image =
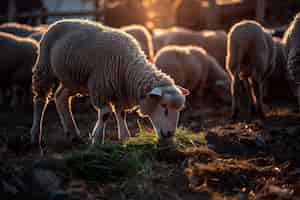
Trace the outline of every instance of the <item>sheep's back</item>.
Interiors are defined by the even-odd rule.
[[[111,77],[117,75],[120,68],[125,68],[130,66],[130,62],[134,62],[139,55],[144,55],[138,45],[135,39],[127,34],[116,30],[117,29],[99,29],[97,26],[89,24],[83,24],[77,23],[77,29],[74,29],[70,24],[71,30],[61,29],[58,27],[49,28],[49,31],[44,36],[41,42],[41,47],[47,41],[51,41],[49,50],[51,67],[58,78],[65,84],[70,87],[77,87],[80,85],[85,84],[91,75],[97,73],[98,79],[116,79],[116,77]],[[64,33],[55,33],[60,30]],[[54,38],[48,38],[52,36],[59,36]],[[123,73],[127,69],[122,69]]]
[[[15,23],[5,23],[0,26],[0,31],[3,32],[9,33],[20,37],[26,37],[35,32],[37,31],[32,27],[28,25]]]
[[[203,48],[218,60],[219,63],[224,66],[225,64],[226,51],[227,41],[227,34],[223,31],[203,31],[197,32],[186,29],[178,28],[171,28],[170,30],[162,31],[161,33],[154,37],[154,47],[155,51],[165,46],[170,45],[188,46],[192,45]]]
[[[157,67],[170,76],[174,79],[176,84],[183,86],[192,91],[195,90],[203,75],[203,71],[205,71],[201,62],[198,55],[190,52],[190,50],[186,47],[168,46],[161,49],[158,53],[155,59],[155,63]]]
[[[13,80],[24,83],[31,82],[30,77],[31,79],[31,70],[37,56],[37,44],[30,39],[22,38],[17,37],[11,34],[5,33],[0,33],[0,56],[0,60],[1,66],[0,71],[2,75],[1,82],[8,82]]]
[[[275,55],[275,50],[272,39],[271,35],[265,32],[262,26],[255,22],[250,21],[243,21],[234,25],[229,34],[229,41],[230,51],[236,52],[238,58],[232,58],[234,59],[238,59],[240,63],[238,64],[244,66],[242,70],[244,75],[248,76],[247,74],[251,73],[253,67],[257,66],[255,72],[261,71],[262,74],[267,74],[271,69],[272,64],[273,66]]]

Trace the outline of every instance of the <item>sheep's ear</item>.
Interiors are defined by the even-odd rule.
[[[185,96],[186,96],[190,95],[190,91],[187,89],[177,85],[176,87],[180,90],[182,95]]]
[[[162,89],[159,87],[157,87],[153,89],[148,93],[148,95],[159,96],[161,97],[162,95]]]

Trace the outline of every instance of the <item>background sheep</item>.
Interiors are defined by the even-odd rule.
[[[283,42],[286,44],[287,66],[287,69],[292,88],[298,99],[299,109],[300,107],[300,69],[299,65],[300,61],[300,50],[299,52],[300,44],[300,13],[298,13],[294,18],[294,19],[290,25],[284,36]]]
[[[165,30],[161,29],[157,31],[154,31],[153,41],[154,45],[154,51],[156,52],[163,47],[169,45],[175,45],[186,46],[191,45],[201,47],[205,49],[209,54],[216,58],[219,63],[223,66],[225,66],[226,51],[227,41],[227,34],[223,31],[219,30],[215,31],[200,31],[198,32],[183,28],[173,27]]]
[[[27,37],[33,33],[37,32],[40,29],[37,29],[29,25],[16,23],[3,23],[5,24],[0,25],[0,32],[10,33],[11,34],[21,37]]]
[[[274,43],[276,46],[276,54],[275,69],[274,71],[266,81],[265,92],[265,98],[270,100],[274,100],[280,98],[285,100],[289,99],[294,98],[293,91],[292,91],[288,76],[287,69],[287,64],[286,49],[285,45],[280,38],[274,37],[273,38]]]
[[[129,25],[131,26],[126,26],[121,28],[121,30],[122,30],[133,36],[139,43],[142,49],[147,56],[147,58],[151,61],[153,60],[154,54],[153,46],[152,37],[148,30],[144,27],[140,25]]]
[[[157,54],[155,58],[155,65],[159,68],[164,72],[168,74],[175,80],[176,84],[180,85],[190,90],[192,94],[196,94],[202,97],[208,95],[208,92],[212,92],[214,96],[219,98],[226,102],[230,102],[230,80],[228,75],[224,69],[218,63],[218,62],[203,49],[199,47],[187,46],[166,46],[160,50]]]
[[[179,112],[184,105],[185,99],[181,92],[170,77],[158,70],[155,66],[148,62],[137,42],[133,37],[126,33],[116,29],[112,29],[93,22],[80,20],[63,20],[57,22],[50,27],[43,37],[40,43],[39,57],[33,71],[34,113],[33,126],[31,131],[33,144],[40,144],[41,132],[44,111],[46,107],[56,78],[60,81],[60,85],[55,94],[55,100],[57,109],[65,132],[73,134],[76,139],[80,139],[80,134],[71,111],[71,104],[72,97],[78,93],[90,96],[92,104],[96,109],[98,113],[98,121],[93,131],[93,142],[98,143],[104,137],[107,118],[110,113],[115,113],[118,124],[118,134],[121,139],[125,139],[129,133],[125,119],[127,111],[140,104],[140,113],[144,116],[149,116],[155,128],[161,137],[171,138],[175,133]]]
[[[21,91],[23,98],[29,98],[31,81],[31,72],[37,56],[37,44],[34,40],[27,38],[22,38],[6,33],[0,33],[0,60],[1,64],[0,73],[1,77],[0,80],[0,84],[3,91],[12,88],[12,105],[15,106],[18,102],[17,96]]]
[[[179,26],[188,28],[196,30],[204,29],[208,26],[206,18],[207,11],[206,13],[202,6],[201,1],[197,0],[177,0],[175,4],[175,20],[176,26]]]
[[[104,23],[111,27],[120,28],[120,27],[132,24],[136,24],[145,25],[148,19],[146,7],[144,5],[141,1],[131,0],[123,0],[121,1],[105,1],[104,6]]]
[[[276,47],[273,42],[271,35],[267,33],[261,25],[254,21],[245,20],[234,25],[231,29],[228,36],[228,44],[226,68],[231,78],[232,111],[232,118],[236,119],[239,112],[238,99],[239,97],[238,92],[240,85],[240,80],[245,80],[247,87],[247,89],[251,103],[251,113],[257,113],[260,118],[264,120],[265,116],[263,110],[263,89],[265,80],[267,79],[274,70],[275,66]]]

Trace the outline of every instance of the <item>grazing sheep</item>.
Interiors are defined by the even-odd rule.
[[[234,25],[231,29],[228,36],[228,40],[227,59],[226,68],[231,78],[232,111],[232,118],[236,119],[239,112],[238,99],[238,91],[240,86],[241,80],[245,80],[247,87],[247,92],[248,92],[251,104],[251,114],[257,113],[259,118],[264,119],[265,117],[263,110],[263,88],[266,80],[274,70],[275,66],[276,47],[270,34],[266,32],[260,24],[254,21],[246,20]]]
[[[80,134],[71,111],[71,103],[72,97],[79,93],[82,95],[89,95],[92,103],[98,114],[98,120],[93,131],[93,143],[97,143],[104,139],[106,122],[109,114],[114,113],[116,117],[118,125],[118,135],[123,141],[129,134],[125,119],[127,111],[139,106],[141,115],[150,117],[154,127],[158,134],[162,138],[170,138],[175,134],[179,113],[185,102],[184,94],[188,92],[187,90],[174,85],[173,80],[168,76],[160,71],[146,59],[145,55],[134,38],[128,34],[122,31],[104,26],[95,22],[84,20],[69,19],[59,21],[50,26],[48,30],[44,35],[40,43],[39,57],[33,71],[33,77],[32,81],[34,97],[34,111],[33,126],[31,130],[32,140],[32,144],[40,144],[41,137],[43,116],[51,93],[53,89],[53,84],[58,78],[60,85],[55,94],[55,103],[65,132],[73,135],[75,140],[80,140]]]
[[[1,25],[0,26],[0,32],[1,32],[9,33],[20,37],[27,37],[33,33],[37,32],[38,30],[38,29],[31,26],[25,24],[13,23],[5,23]]]
[[[149,60],[152,61],[154,56],[153,47],[152,37],[150,33],[144,26],[138,25],[132,25],[128,26],[125,26],[120,29],[122,30],[133,36],[139,43],[142,49],[146,55]]]
[[[226,54],[227,38],[227,34],[223,31],[219,30],[213,31],[206,30],[198,32],[183,28],[174,27],[167,29],[161,29],[154,31],[153,42],[154,49],[155,53],[164,46],[171,45],[189,46],[190,45],[201,47],[205,49],[209,54],[216,58],[219,63],[223,66],[225,66]]]
[[[300,66],[299,68],[300,60],[300,13],[298,13],[294,18],[292,22],[284,35],[283,41],[286,46],[287,64],[287,69],[292,88],[298,99],[298,104],[300,109]]]
[[[37,44],[34,40],[27,38],[23,38],[15,36],[11,34],[1,32],[0,35],[0,56],[0,61],[1,65],[0,72],[1,77],[0,80],[0,84],[3,92],[4,91],[12,88],[12,107],[19,103],[17,96],[21,91],[23,98],[27,97],[30,93],[31,80],[32,72],[32,68],[34,64],[37,57]]]
[[[203,49],[199,47],[191,46],[166,46],[160,50],[157,54],[155,58],[155,65],[159,68],[164,72],[172,77],[175,81],[175,83],[184,87],[191,91],[194,94],[201,96],[206,96],[205,92],[210,91],[225,102],[230,102],[230,79],[224,68],[219,65],[218,62]]]

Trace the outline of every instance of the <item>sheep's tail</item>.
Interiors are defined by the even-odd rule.
[[[56,78],[51,67],[50,59],[49,58],[49,54],[47,54],[42,48],[39,53],[35,66],[33,67],[32,84],[32,88],[34,99],[38,97],[45,99],[43,100],[49,101],[56,83]]]

